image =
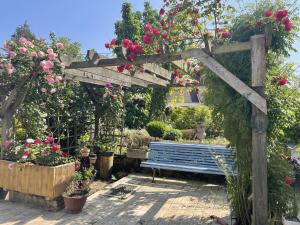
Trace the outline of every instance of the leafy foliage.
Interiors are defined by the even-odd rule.
[[[161,121],[153,121],[151,122],[146,125],[146,129],[151,136],[154,137],[162,138],[164,134],[169,128],[169,126],[165,123]]]
[[[179,141],[182,137],[183,136],[181,131],[177,129],[170,129],[166,131],[165,132],[163,136],[164,139],[167,140]]]
[[[206,124],[206,125],[210,124],[211,120],[211,110],[206,106],[199,106],[195,107],[176,107],[171,110],[171,114],[169,115],[169,119],[174,126],[178,129],[192,129],[196,128],[196,125],[202,122]]]

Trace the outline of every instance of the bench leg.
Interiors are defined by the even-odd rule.
[[[155,170],[156,169],[152,168],[152,183],[154,183],[155,175]]]

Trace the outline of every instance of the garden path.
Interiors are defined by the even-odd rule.
[[[151,183],[151,178],[143,175],[130,175],[108,186],[103,190],[95,193],[89,197],[84,209],[80,214],[76,215],[68,214],[63,211],[57,212],[50,212],[37,209],[31,208],[22,204],[0,201],[0,224],[15,224],[19,225],[24,224],[41,225],[45,224],[49,225],[56,224],[86,224],[109,225],[185,225],[208,224],[214,224],[208,216],[215,215],[224,218],[229,222],[229,208],[226,196],[226,191],[225,186],[196,181],[165,178],[157,178],[155,183]],[[109,197],[102,195],[110,188],[121,184],[133,185],[136,191],[123,200],[113,197]]]

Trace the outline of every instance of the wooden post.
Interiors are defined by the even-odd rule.
[[[267,115],[260,110],[252,104],[252,182],[253,204],[253,210],[252,225],[266,225],[268,217],[268,199],[267,176],[266,140]],[[252,85],[253,89],[257,91],[260,95],[264,96],[264,85],[266,77],[266,54],[265,35],[257,35],[251,37],[251,51],[252,73]]]

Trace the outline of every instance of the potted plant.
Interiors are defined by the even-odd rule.
[[[90,188],[91,187],[89,187],[93,177],[93,168],[89,168],[81,171],[77,171],[72,177],[71,183],[69,185],[66,189],[67,190],[63,193],[63,197],[66,211],[73,214],[81,212],[86,202]]]
[[[114,151],[117,147],[117,145],[115,142],[111,141],[108,141],[104,142],[104,141],[101,143],[97,143],[98,147],[97,146],[98,151],[96,152],[97,156],[97,158],[95,166],[96,168],[99,172],[100,178],[107,180],[111,178],[111,174],[113,165],[114,155]]]
[[[137,132],[133,132],[135,133],[131,133],[127,138],[127,157],[130,158],[141,159],[143,160],[148,158],[148,146],[152,139],[151,138],[149,135],[145,135]]]

